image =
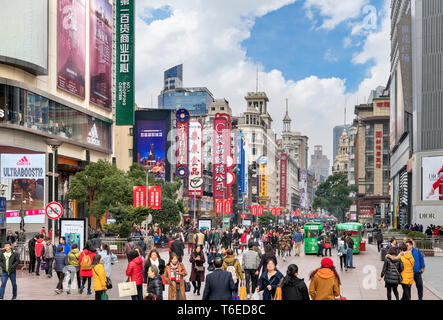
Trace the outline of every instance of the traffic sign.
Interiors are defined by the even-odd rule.
[[[63,213],[63,209],[61,204],[57,202],[52,202],[48,204],[45,209],[45,212],[49,219],[51,219],[55,220],[61,217]]]

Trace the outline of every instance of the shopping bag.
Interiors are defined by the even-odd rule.
[[[109,298],[106,291],[103,291],[101,296],[101,300],[109,300]]]
[[[161,277],[163,285],[168,285],[169,284],[165,279],[163,274]]]
[[[282,291],[281,287],[277,287],[274,297],[274,300],[282,300]]]
[[[48,267],[46,262],[42,262],[41,265],[41,270],[47,270],[47,266]]]
[[[233,295],[232,298],[232,300],[240,300],[239,296],[237,295]]]
[[[133,296],[138,294],[138,293],[135,280],[130,282],[123,282],[118,284],[119,293],[119,297],[128,297]]]
[[[252,295],[251,300],[255,300],[259,301],[257,300],[262,300],[261,296],[259,292],[256,292]]]
[[[240,286],[239,295],[240,300],[247,300],[247,291],[245,286]]]
[[[63,287],[63,288],[67,288],[69,287],[69,283],[71,275],[71,272],[65,272],[64,274],[63,285],[62,283]]]

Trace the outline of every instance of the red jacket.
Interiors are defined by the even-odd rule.
[[[131,278],[130,279],[131,281],[135,281],[137,286],[138,285],[143,284],[143,274],[142,267],[143,261],[141,257],[140,256],[130,261],[126,270],[126,275]]]
[[[439,200],[443,200],[443,179],[441,178],[439,178],[433,185],[433,190],[439,189]]]
[[[245,232],[241,237],[241,243],[246,243],[247,241],[247,235]]]
[[[85,255],[89,255],[92,263],[95,253],[87,250],[88,249],[84,249],[80,255],[79,258],[80,265]],[[92,268],[89,270],[82,270],[81,266],[80,268],[80,277],[93,277],[93,272]]]
[[[44,246],[44,240],[40,238],[38,239],[37,240],[35,245],[35,249],[36,257],[41,257],[43,248]]]

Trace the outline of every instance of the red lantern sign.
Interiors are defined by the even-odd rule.
[[[135,186],[133,189],[133,207],[135,208],[141,206],[146,207],[146,186]]]
[[[259,216],[263,216],[264,208],[264,207],[265,206],[261,205],[259,207],[258,205],[258,210],[257,215]]]
[[[216,214],[223,214],[223,199],[217,199],[215,202],[215,210]]]
[[[224,200],[224,213],[231,214],[232,214],[232,198],[231,198]]]
[[[154,186],[149,188],[148,202],[148,206],[155,210],[161,210],[161,186]]]
[[[258,209],[257,207],[259,206],[255,205],[252,205],[251,208],[251,214],[252,216],[256,216],[257,214]]]

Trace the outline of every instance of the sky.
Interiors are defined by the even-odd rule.
[[[258,90],[266,92],[270,101],[268,110],[273,120],[273,128],[280,136],[285,108],[285,98],[289,100],[289,114],[292,119],[292,129],[309,137],[309,161],[315,145],[321,144],[332,165],[332,132],[334,126],[343,124],[345,103],[347,107],[346,122],[351,123],[354,116],[353,109],[354,104],[365,102],[373,88],[386,85],[389,76],[390,30],[390,0],[162,0],[138,0],[136,4],[137,15],[136,34],[136,103],[142,107],[157,106],[157,95],[162,91],[163,71],[183,62],[184,87],[207,87],[217,99],[226,97],[235,116],[246,110],[245,94],[256,90],[256,75],[258,67]]]

